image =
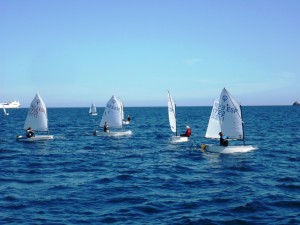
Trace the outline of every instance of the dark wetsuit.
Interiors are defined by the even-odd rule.
[[[27,128],[26,133],[27,138],[31,138],[31,137],[35,136],[33,131],[29,129],[28,130]]]
[[[109,128],[107,124],[105,124],[104,127],[104,132],[108,132]]]
[[[220,135],[220,146],[228,146],[228,141],[226,136],[222,135],[221,137]]]

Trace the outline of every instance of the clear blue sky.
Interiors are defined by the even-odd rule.
[[[28,107],[36,92],[40,93],[48,107],[79,106],[89,106],[94,102],[98,107],[104,106],[113,94],[120,97],[126,106],[167,106],[167,90],[169,90],[178,106],[210,106],[224,87],[243,105],[289,105],[300,98],[300,0],[294,0],[136,0],[0,0],[0,102],[4,102],[19,99],[23,107]]]

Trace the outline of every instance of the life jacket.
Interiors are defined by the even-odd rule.
[[[185,135],[186,133],[186,136],[190,137],[191,135],[191,129],[189,128],[187,129]]]

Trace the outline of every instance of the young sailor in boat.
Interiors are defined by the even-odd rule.
[[[105,122],[104,127],[104,132],[109,132],[109,127],[107,122]]]
[[[130,116],[130,115],[128,115],[127,120],[129,123],[131,119]]]
[[[223,133],[221,132],[219,132],[220,140],[220,146],[228,146],[228,143],[227,136],[223,135]]]
[[[188,126],[186,126],[186,132],[185,133],[180,135],[182,137],[190,137],[191,135],[191,128]]]
[[[34,132],[33,132],[31,127],[28,127],[26,131],[26,134],[27,138],[30,138],[35,136]]]

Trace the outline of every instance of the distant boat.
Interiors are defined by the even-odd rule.
[[[176,135],[171,137],[171,142],[176,143],[181,142],[185,142],[189,141],[189,137],[182,137],[177,135],[177,127],[176,110],[176,105],[171,96],[168,90],[168,110],[169,122],[171,130],[171,131],[175,133],[175,134]]]
[[[109,101],[108,101],[106,106],[100,123],[99,126],[103,128],[106,121],[108,124],[109,128],[113,128],[115,130],[111,130],[108,132],[98,132],[99,135],[114,136],[125,136],[130,135],[132,134],[131,130],[124,131],[118,129],[122,129],[122,102],[117,97],[113,96],[112,96]]]
[[[0,106],[3,108],[20,108],[21,105],[19,101],[13,100],[15,101],[3,103],[0,103]]]
[[[300,103],[296,101],[297,102],[295,102],[291,105],[296,106],[300,106]]]
[[[225,88],[221,92],[220,98],[219,96],[214,102],[209,121],[205,137],[212,139],[219,139],[219,132],[221,132],[227,136],[229,140],[242,140],[244,145],[234,146],[207,145],[206,144],[202,145],[201,148],[211,152],[222,153],[226,153],[247,152],[256,149],[256,148],[250,145],[245,145],[244,134],[244,129],[242,117],[242,112],[241,107]]]
[[[31,137],[23,136],[18,136],[17,139],[19,141],[25,141],[29,142],[40,141],[50,140],[53,139],[53,135],[49,135],[48,125],[48,121],[47,110],[46,106],[39,94],[36,94],[36,95],[32,102],[31,103],[27,116],[24,126],[24,130],[27,130],[30,126],[34,132],[47,132],[48,134],[46,135],[35,135]]]
[[[92,104],[89,111],[89,115],[95,116],[98,115],[96,108],[97,107],[93,104]]]
[[[9,114],[3,106],[3,115],[8,116]]]

